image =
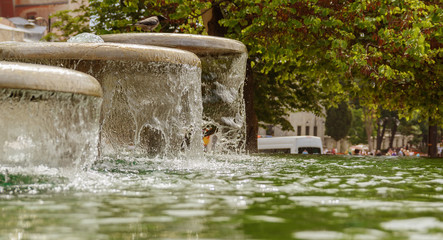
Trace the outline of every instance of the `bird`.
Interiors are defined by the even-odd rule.
[[[156,16],[152,16],[145,19],[141,20],[134,24],[134,26],[139,27],[144,31],[151,31],[153,30],[159,25],[160,21],[166,20],[167,18],[162,15],[158,15]]]

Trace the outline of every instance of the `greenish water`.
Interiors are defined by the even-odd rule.
[[[0,239],[317,239],[443,239],[443,159],[330,156],[257,155],[247,156],[211,156],[204,160],[149,160],[137,158],[118,159],[104,162],[85,172],[67,175],[52,169],[32,169],[39,174],[24,173],[16,169],[0,168]]]

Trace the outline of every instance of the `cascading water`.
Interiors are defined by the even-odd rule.
[[[207,146],[207,150],[215,153],[236,152],[243,152],[245,148],[244,144],[246,132],[245,115],[245,107],[243,97],[243,88],[246,72],[247,50],[243,43],[230,39],[198,35],[158,33],[131,33],[127,34],[118,34],[100,35],[105,42],[139,44],[177,48],[193,52],[199,57],[202,63],[202,77],[203,117],[204,121],[203,128],[203,133],[210,136],[210,142]]]
[[[47,167],[66,169],[78,169],[90,166],[95,161],[98,154],[99,117],[102,100],[101,96],[102,92],[97,81],[88,75],[70,70],[52,67],[4,62],[0,62],[0,69],[2,73],[0,77],[0,162],[2,166],[19,166],[23,167],[43,165]]]
[[[127,151],[132,153],[168,156],[176,156],[186,150],[197,152],[201,150],[201,135],[200,131],[202,106],[200,89],[198,88],[200,69],[194,66],[186,66],[175,64],[154,63],[142,64],[136,62],[114,63],[108,62],[99,74],[104,92],[104,103],[102,124],[102,151],[106,155]],[[121,146],[126,146],[126,149],[121,149]]]
[[[40,43],[36,44],[12,43],[0,44],[1,58],[11,60],[57,66],[73,69],[92,75],[99,81],[103,89],[103,103],[101,115],[100,148],[101,157],[131,154],[140,154],[152,156],[166,156],[173,157],[185,154],[195,155],[202,152],[201,127],[202,104],[201,99],[201,71],[200,60],[192,53],[180,50],[136,45],[104,43]]]
[[[209,55],[199,55],[202,62],[202,78],[202,88],[204,116],[204,128],[209,130],[213,128],[217,129],[211,138],[212,143],[207,147],[214,152],[223,152],[228,149],[235,152],[244,150],[245,129],[245,112],[243,96],[243,89],[246,67],[247,53],[242,54],[234,54],[217,56]]]
[[[90,166],[98,154],[99,112],[101,104],[101,99],[69,93],[60,93],[15,89],[0,90],[0,111],[3,115],[0,119],[0,125],[3,129],[1,140],[4,149],[0,153],[0,158],[3,164],[26,166],[32,166],[45,165],[49,167],[76,168],[83,166],[87,162]]]

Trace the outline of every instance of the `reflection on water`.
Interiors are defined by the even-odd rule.
[[[61,176],[55,169],[40,168],[29,170],[0,167],[0,239],[443,239],[443,166],[441,160],[416,158],[373,158],[292,156],[288,155],[272,156],[225,155],[190,161],[186,160],[145,159],[139,158],[116,159],[98,164],[92,170],[72,176]],[[38,171],[38,176],[31,172]]]

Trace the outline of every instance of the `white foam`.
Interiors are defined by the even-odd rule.
[[[378,185],[379,183],[372,180],[371,181],[365,182],[360,182],[356,183],[357,186],[365,188],[363,187],[365,187]]]
[[[315,187],[320,187],[320,188],[330,185],[330,182],[317,182],[313,184]]]
[[[126,224],[142,222],[140,218],[125,217],[127,218],[119,217],[115,217],[113,218],[108,218],[88,219],[84,219],[80,221],[80,224],[89,225],[99,224],[103,225],[114,224]]]
[[[310,240],[329,240],[338,239],[342,239],[346,236],[342,233],[333,231],[300,231],[302,232],[297,232],[293,233],[293,237],[297,239]]]
[[[409,235],[409,240],[442,240],[443,238],[443,234],[441,233],[430,233],[426,234],[422,233],[414,233]]]
[[[285,219],[277,217],[262,215],[257,215],[255,216],[249,216],[248,218],[252,220],[266,222],[278,223],[282,223],[285,222]]]
[[[171,216],[178,217],[198,217],[205,216],[213,214],[213,211],[205,210],[197,210],[199,209],[191,210],[193,209],[187,210],[177,210],[173,209],[175,210],[165,210],[164,213]]]
[[[426,182],[430,183],[434,183],[443,184],[443,178],[439,178],[441,179],[434,179]]]
[[[443,229],[443,222],[441,222],[437,219],[433,217],[422,217],[418,218],[406,219],[398,220],[394,220],[386,222],[381,223],[381,227],[388,230],[399,231],[410,231],[425,232],[430,229],[436,228]]]

